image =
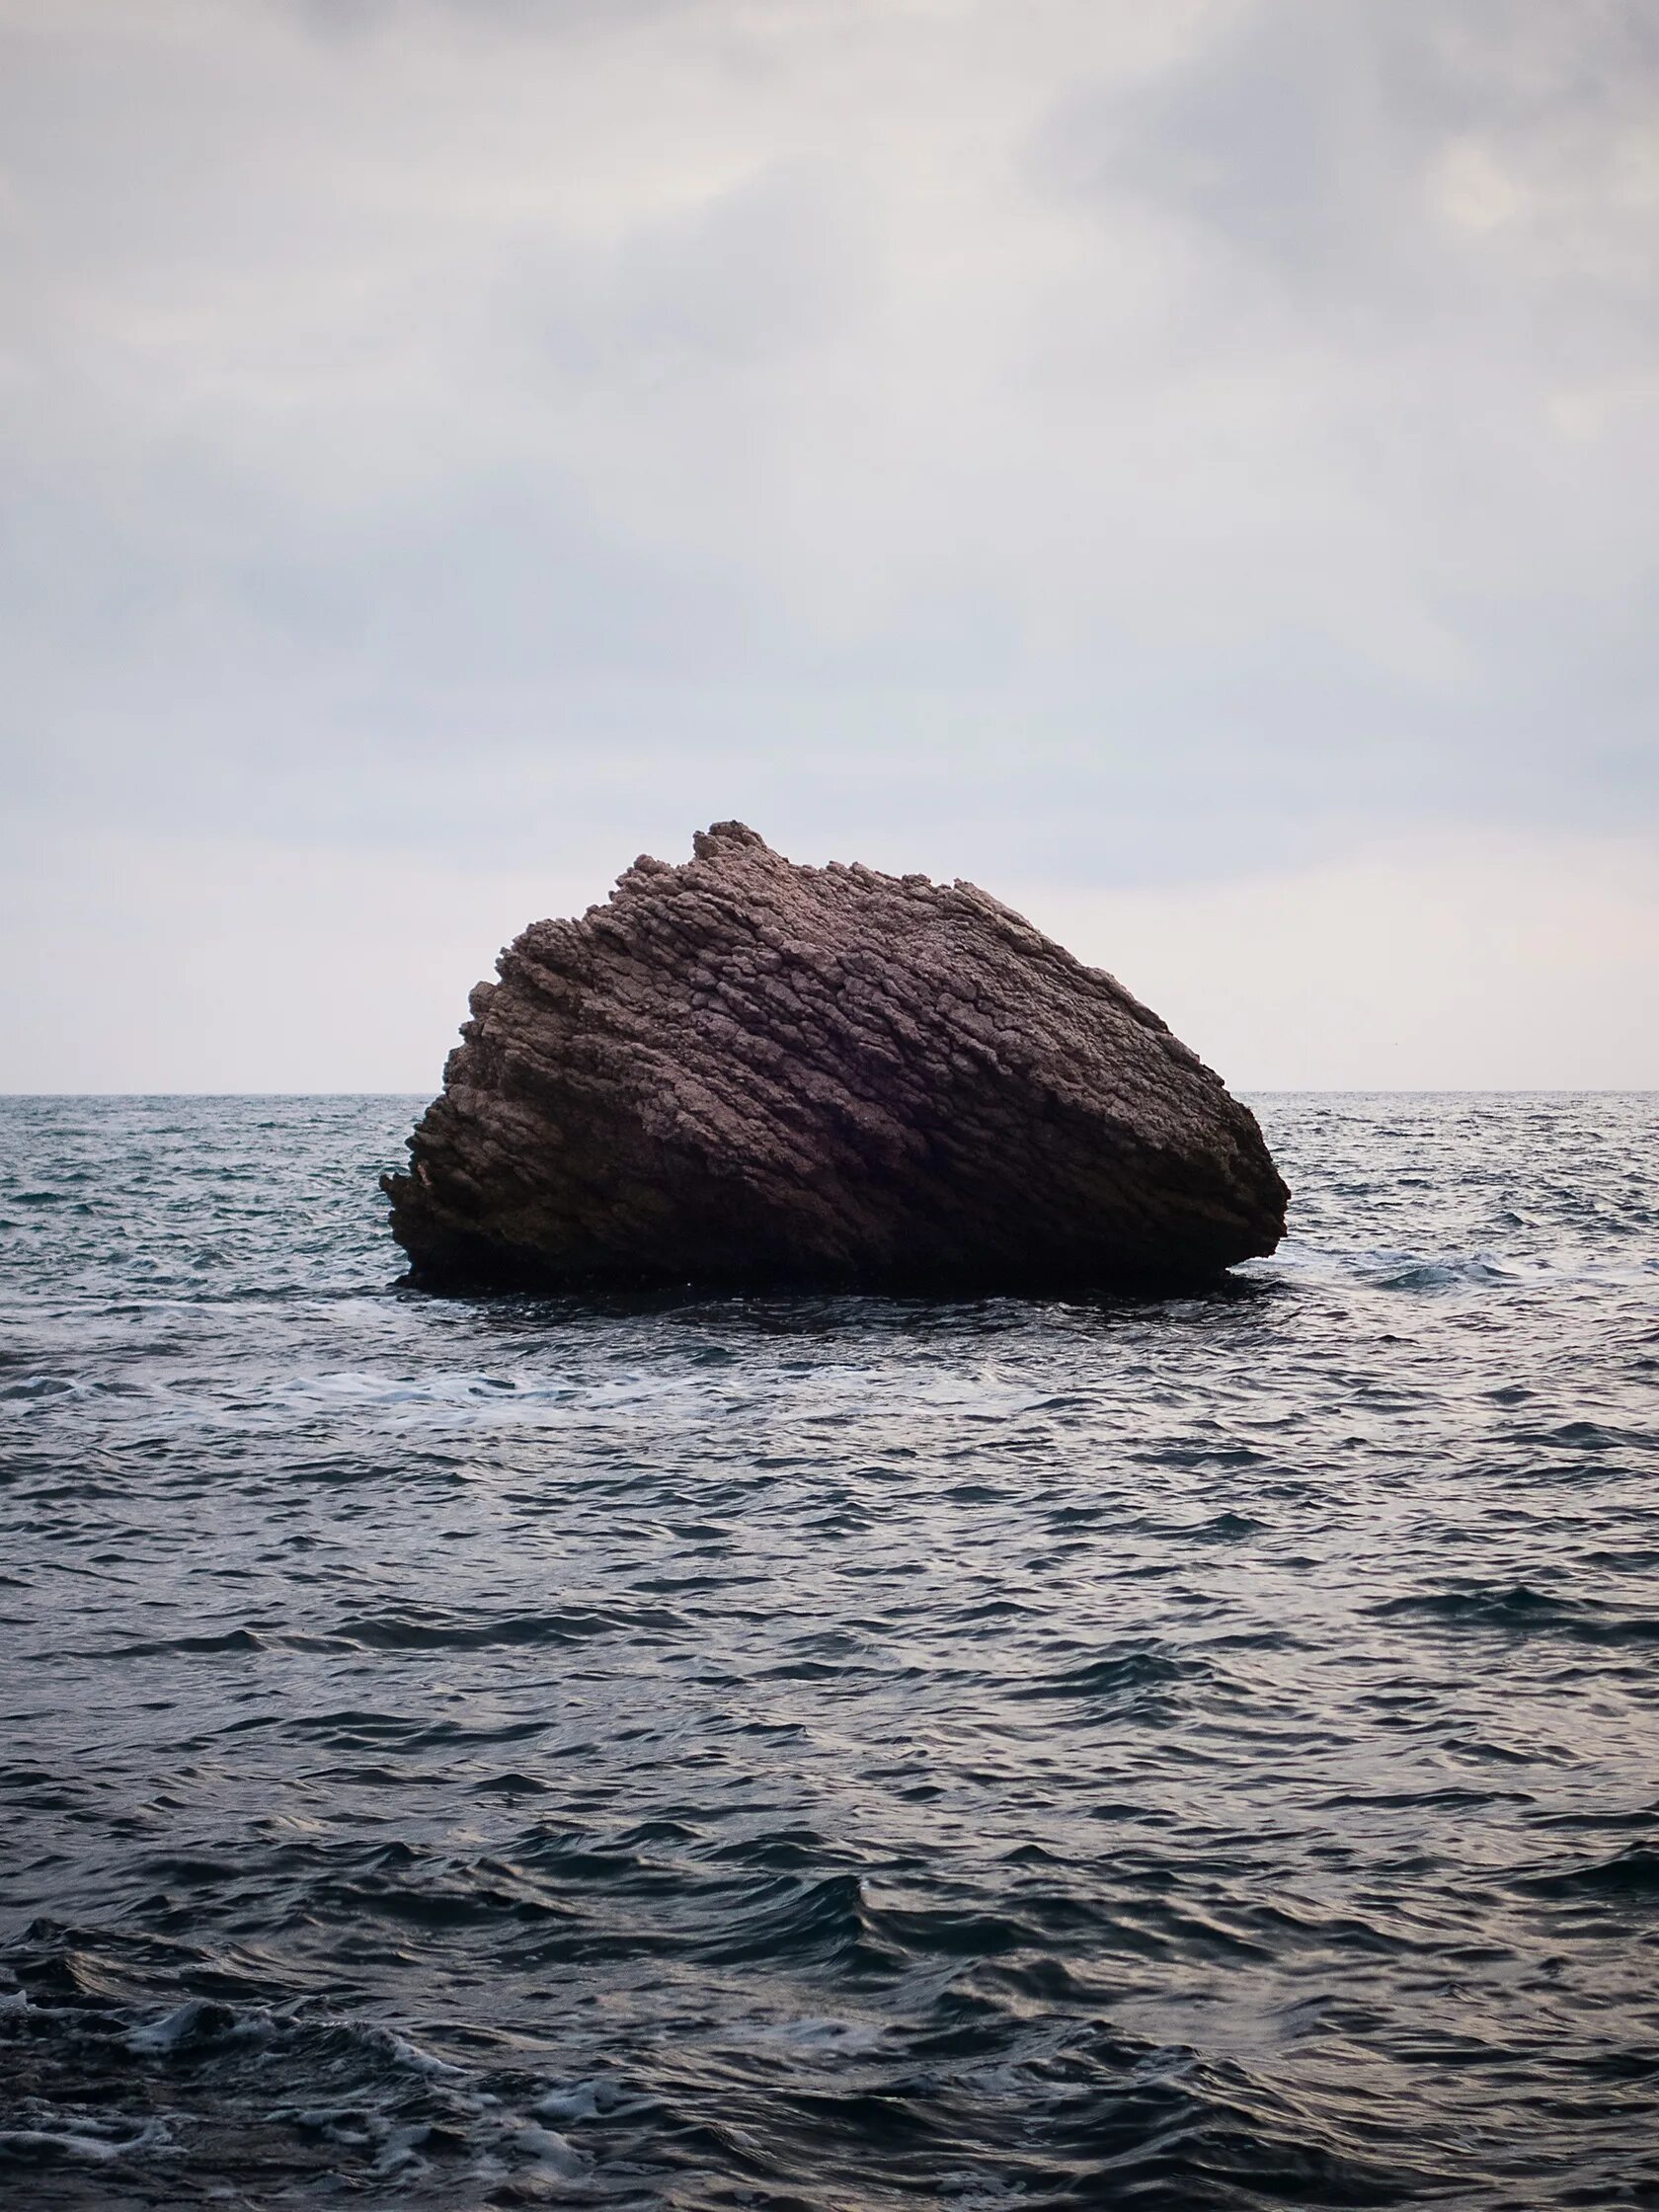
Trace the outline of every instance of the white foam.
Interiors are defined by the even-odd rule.
[[[582,2081],[564,2090],[548,2092],[529,2108],[537,2119],[563,2122],[592,2118],[609,2107],[613,2097],[606,2093],[606,2086],[594,2081]]]
[[[137,2055],[159,2055],[175,2050],[196,2032],[207,2008],[203,2001],[192,1999],[160,2020],[131,2030],[124,2038],[127,2048]]]
[[[410,2070],[434,2079],[457,2079],[465,2070],[421,2049],[406,2038],[387,2027],[353,2025],[353,2031],[365,2042],[382,2050],[398,2064]]]
[[[510,2147],[521,2156],[563,2177],[570,2178],[585,2171],[587,2162],[563,2136],[534,2122],[529,2122],[517,2129],[509,2139]]]
[[[369,2170],[373,2175],[384,2177],[422,2164],[417,2155],[418,2147],[426,2143],[431,2133],[430,2125],[422,2123],[410,2123],[388,2129],[385,2144]]]
[[[104,2163],[164,2145],[168,2140],[164,2126],[157,2120],[139,2131],[136,2135],[114,2139],[79,2131],[25,2128],[0,2130],[0,2150],[60,2155],[95,2163]]]

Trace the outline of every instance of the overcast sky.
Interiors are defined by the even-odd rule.
[[[0,1088],[434,1088],[471,983],[525,920],[592,901],[638,850],[684,858],[695,827],[738,814],[787,853],[977,879],[1139,989],[1236,1085],[1659,1085],[1659,7],[1633,0],[0,0],[0,606],[5,805],[0,843]]]

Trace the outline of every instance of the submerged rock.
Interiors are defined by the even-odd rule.
[[[411,1138],[411,1173],[383,1179],[414,1284],[615,1287],[675,1283],[945,1291],[1191,1285],[1278,1243],[1288,1197],[1253,1116],[1168,1028],[1107,974],[1085,966],[979,888],[845,866],[792,866],[743,824],[721,823],[695,837],[693,860],[676,867],[642,856],[582,919],[534,922],[499,960],[500,983],[479,985],[442,1089]]]

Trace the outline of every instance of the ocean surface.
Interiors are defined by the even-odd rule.
[[[938,1304],[838,1299],[436,1300],[400,1289],[377,1187],[421,1102],[402,1098],[0,1100],[0,2204],[20,2208],[580,2205],[871,2212],[903,2207],[1659,2206],[1659,1101],[1647,1096],[1397,1096],[1254,1100],[1297,1198],[1287,1246],[1212,1296],[1168,1302]]]

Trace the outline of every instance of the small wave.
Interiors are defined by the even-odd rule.
[[[1373,1287],[1386,1291],[1433,1292],[1502,1284],[1518,1279],[1519,1271],[1486,1252],[1441,1258],[1411,1258],[1403,1256],[1382,1256],[1362,1269],[1363,1276]]]
[[[189,1656],[216,1656],[263,1652],[269,1648],[265,1640],[252,1628],[241,1626],[214,1634],[198,1634],[131,1643],[114,1647],[104,1652],[83,1655],[118,1660],[174,1655]]]
[[[698,1947],[701,1957],[725,1967],[761,1962],[793,1969],[834,1963],[844,1971],[898,1972],[904,1960],[878,1939],[859,1874],[841,1871],[806,1883],[789,1877],[761,1886],[747,1910],[733,1915]]]
[[[1634,1844],[1606,1860],[1558,1871],[1521,1877],[1518,1886],[1535,1894],[1557,1898],[1597,1897],[1634,1901],[1659,1900],[1659,1844]]]
[[[1607,1646],[1659,1644],[1659,1619],[1619,1613],[1588,1600],[1555,1597],[1521,1584],[1507,1589],[1482,1588],[1408,1595],[1375,1604],[1367,1609],[1372,1618],[1382,1620],[1415,1620],[1458,1627],[1492,1627],[1518,1634],[1553,1634],[1588,1644]]]
[[[134,2026],[124,2038],[128,2049],[140,2056],[174,2055],[189,2049],[198,2051],[233,2036],[263,2037],[270,2023],[265,2019],[253,2020],[238,2014],[231,2007],[203,1999],[192,1999],[161,2018]]]
[[[1318,1245],[1287,1237],[1271,1257],[1244,1263],[1236,1272],[1254,1279],[1406,1294],[1435,1294],[1487,1289],[1558,1288],[1581,1282],[1613,1287],[1648,1284],[1659,1262],[1645,1255],[1614,1258],[1604,1252],[1566,1248],[1551,1252],[1499,1251],[1484,1247],[1464,1252],[1418,1252],[1387,1246]]]
[[[1018,1700],[1044,1700],[1112,1701],[1176,1683],[1203,1671],[1193,1663],[1147,1648],[1102,1655],[1070,1669],[1030,1680],[1010,1689],[1009,1696]]]
[[[42,1374],[25,1376],[0,1384],[0,1401],[20,1404],[44,1403],[79,1394],[84,1386],[72,1379]]]
[[[165,2124],[157,2120],[126,2134],[113,2132],[94,2115],[82,2116],[73,2127],[13,2127],[0,2124],[0,2166],[46,2167],[67,2163],[96,2164],[135,2159],[159,2149],[171,2148],[173,2138]]]
[[[328,1639],[339,1645],[375,1651],[469,1650],[521,1646],[568,1646],[626,1630],[636,1633],[677,1624],[672,1615],[642,1609],[572,1607],[553,1612],[455,1620],[430,1616],[388,1614],[342,1620]]]

